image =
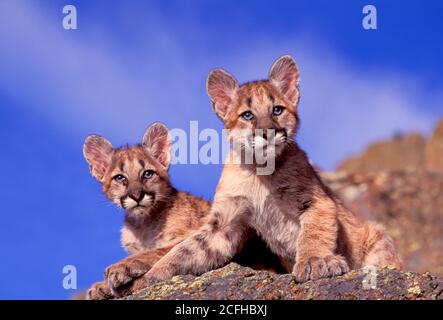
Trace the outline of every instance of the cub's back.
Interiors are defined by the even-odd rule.
[[[208,214],[211,206],[209,202],[201,198],[185,192],[178,192],[173,204],[170,208],[165,224],[165,233],[169,233],[179,235],[189,235],[195,231],[207,222]]]

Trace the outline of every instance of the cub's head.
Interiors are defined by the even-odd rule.
[[[217,69],[210,72],[207,81],[207,91],[212,103],[214,111],[223,121],[229,132],[230,141],[239,144],[243,147],[247,145],[253,147],[259,145],[265,147],[270,143],[275,144],[275,154],[279,155],[295,133],[298,126],[297,105],[300,97],[298,84],[299,80],[299,71],[293,58],[289,56],[283,56],[274,62],[269,72],[269,80],[256,81],[240,85],[232,75],[222,69]]]
[[[108,140],[98,135],[89,135],[85,141],[83,149],[84,156],[89,165],[92,176],[101,183],[104,194],[113,202],[124,209],[128,216],[135,218],[146,217],[160,204],[165,201],[172,190],[168,177],[168,169],[170,162],[170,140],[168,130],[163,124],[156,123],[149,127],[143,137],[142,144],[131,147],[114,148]]]

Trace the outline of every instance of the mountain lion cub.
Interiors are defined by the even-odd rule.
[[[155,123],[146,132],[140,145],[114,149],[111,143],[103,137],[92,135],[87,138],[84,145],[84,155],[90,166],[91,174],[101,183],[104,194],[114,203],[125,210],[125,223],[121,233],[121,243],[131,256],[107,268],[105,274],[107,281],[94,284],[88,291],[87,295],[89,299],[111,298],[128,283],[147,272],[151,266],[176,245],[201,226],[205,221],[210,205],[207,201],[186,193],[177,191],[170,183],[168,175],[168,169],[170,162],[170,143],[168,129],[160,123]]]
[[[251,228],[259,234],[273,252],[283,260],[288,272],[292,272],[298,282],[343,274],[352,269],[369,265],[382,266],[388,265],[399,268],[401,264],[391,239],[379,224],[360,222],[322,182],[305,155],[293,138],[298,128],[297,106],[299,101],[299,71],[295,62],[290,56],[283,56],[272,65],[268,80],[256,81],[240,85],[232,75],[221,69],[216,69],[208,75],[207,90],[212,102],[215,113],[221,118],[229,132],[228,137],[231,143],[240,145],[240,149],[233,149],[225,164],[209,215],[208,223],[201,227],[199,231],[176,246],[157,262],[143,278],[148,282],[169,278],[177,274],[191,273],[198,274],[223,265],[238,251],[245,230]],[[267,175],[257,174],[257,163],[244,163],[232,160],[240,157],[239,153],[261,145],[275,156],[275,170]],[[256,134],[258,129],[268,134]]]

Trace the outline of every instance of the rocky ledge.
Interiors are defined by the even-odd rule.
[[[188,275],[174,277],[170,280],[152,285],[123,299],[130,300],[175,299],[191,300],[200,299],[264,299],[268,300],[277,299],[291,300],[296,299],[306,300],[311,299],[386,299],[390,300],[417,299],[424,299],[443,300],[443,278],[436,277],[427,273],[423,274],[408,272],[402,272],[388,268],[369,270],[362,269],[353,271],[342,276],[311,281],[301,284],[296,283],[293,276],[289,274],[275,274],[264,271],[257,271],[234,263],[230,264],[222,268],[214,270],[197,277]]]

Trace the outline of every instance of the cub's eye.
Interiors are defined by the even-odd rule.
[[[152,170],[146,170],[145,172],[144,170],[143,177],[145,179],[149,179],[153,176],[155,172]]]
[[[284,109],[284,107],[282,106],[275,106],[273,109],[273,115],[277,115],[275,116],[281,115]]]
[[[251,113],[253,112],[247,111],[246,111],[242,113],[241,116],[244,120],[249,121],[251,121],[254,117],[255,116]]]
[[[113,178],[116,182],[120,183],[124,183],[126,182],[126,178],[123,175],[119,174],[113,177]]]

